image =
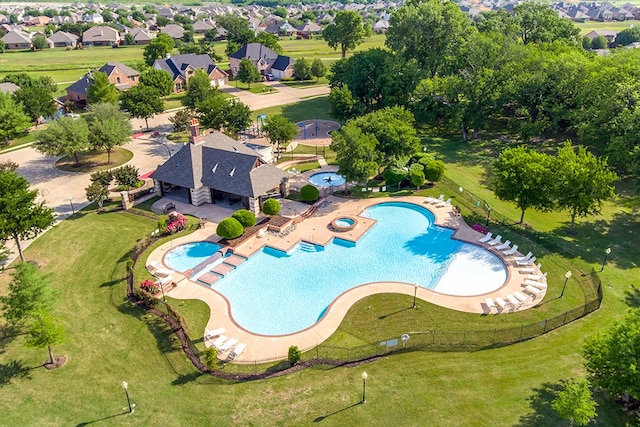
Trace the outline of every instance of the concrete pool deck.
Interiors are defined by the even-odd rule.
[[[329,196],[313,215],[297,224],[294,230],[282,238],[268,233],[261,237],[255,235],[233,249],[235,254],[248,257],[267,245],[287,252],[302,240],[326,246],[334,237],[357,241],[376,221],[359,215],[369,206],[389,201],[413,203],[428,208],[435,216],[435,224],[455,230],[452,238],[485,248],[498,256],[506,266],[507,277],[502,287],[486,294],[471,296],[455,296],[442,294],[421,287],[417,287],[417,298],[451,309],[473,313],[488,313],[485,298],[504,298],[522,290],[523,276],[512,257],[506,257],[492,247],[478,242],[482,234],[474,230],[456,213],[451,205],[438,208],[426,203],[426,198],[415,196],[350,200]],[[251,333],[235,323],[230,314],[230,307],[225,297],[207,286],[193,282],[179,273],[174,273],[175,287],[166,294],[177,299],[199,299],[207,303],[211,311],[207,328],[211,330],[223,327],[227,330],[224,335],[247,345],[246,350],[233,362],[238,363],[259,363],[286,359],[289,346],[296,345],[303,351],[314,348],[334,333],[353,304],[367,296],[380,293],[397,293],[413,296],[416,289],[412,283],[389,282],[367,283],[344,292],[331,303],[324,317],[312,326],[302,331],[282,336],[267,336]],[[204,227],[189,235],[171,241],[154,250],[147,259],[147,263],[162,262],[165,254],[173,248],[185,243],[199,241],[217,242],[221,239],[215,234],[216,223],[208,222]],[[334,231],[328,226],[332,220],[343,216],[353,217],[358,221],[354,229],[344,232]],[[527,309],[542,302],[545,290],[541,294],[520,309]],[[219,358],[225,359],[228,353],[222,353]]]

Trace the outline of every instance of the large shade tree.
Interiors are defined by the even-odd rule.
[[[362,18],[357,12],[344,10],[337,13],[332,23],[326,26],[322,33],[323,38],[331,48],[336,49],[340,47],[341,53],[341,57],[345,58],[347,50],[352,50],[362,43],[366,34],[363,24]]]
[[[250,89],[251,83],[255,83],[261,81],[261,76],[258,70],[249,59],[243,58],[240,62],[237,74],[237,79],[242,82],[248,85]]]
[[[30,118],[24,112],[21,105],[16,103],[11,95],[0,92],[0,139],[7,143],[9,139],[13,138],[26,130],[30,125]]]
[[[90,79],[90,83],[87,89],[87,104],[100,103],[116,103],[118,100],[118,91],[115,86],[116,85],[111,84],[106,73],[100,72],[99,71],[93,73]]]
[[[59,292],[55,292],[51,286],[51,274],[43,274],[35,264],[26,262],[20,262],[14,266],[14,270],[11,275],[12,279],[8,286],[8,291],[7,295],[0,297],[0,306],[2,310],[4,318],[11,324],[23,324],[36,315],[39,311],[43,310],[50,311],[58,300]]]
[[[24,261],[24,255],[22,251],[21,240],[31,239],[35,237],[54,223],[53,209],[44,205],[44,202],[35,202],[39,191],[29,189],[29,184],[26,179],[18,175],[14,167],[0,168],[0,240],[13,239],[16,245],[21,260]]]
[[[175,46],[175,41],[167,34],[163,33],[159,33],[156,37],[152,39],[144,49],[143,55],[145,63],[150,66],[158,59],[164,59],[167,55],[171,53]]]
[[[51,116],[56,112],[56,107],[52,92],[46,87],[38,85],[33,85],[35,86],[24,87],[16,91],[13,95],[16,103],[22,105],[24,111],[37,126],[41,118],[46,118]]]
[[[140,84],[156,89],[160,96],[169,96],[173,91],[173,81],[171,75],[166,71],[161,69],[149,68],[140,74]]]
[[[193,75],[189,78],[184,96],[182,100],[182,104],[187,107],[192,109],[196,109],[197,104],[207,98],[211,94],[217,90],[211,85],[211,80],[205,71],[201,69],[196,69]]]
[[[287,146],[294,138],[297,135],[298,131],[297,125],[282,115],[273,115],[268,118],[262,129],[263,132],[271,144],[275,144],[277,148],[278,153],[281,146]]]
[[[121,95],[121,105],[123,109],[127,110],[131,117],[139,118],[143,118],[147,129],[149,128],[148,119],[164,111],[164,102],[157,90],[152,87],[141,84],[128,90]]]
[[[120,111],[115,104],[107,103],[97,103],[90,105],[89,110],[88,122],[89,130],[89,143],[96,149],[103,149],[107,151],[108,157],[107,163],[110,164],[110,160],[112,149],[117,146],[122,146],[130,140],[132,128],[128,115]]]
[[[379,142],[374,135],[363,132],[361,128],[351,122],[345,125],[338,131],[333,133],[331,147],[336,153],[336,160],[339,166],[339,173],[344,176],[346,181],[366,182],[369,178],[375,174],[379,167],[379,162],[381,159],[381,155],[377,148]]]
[[[73,158],[76,166],[80,166],[79,153],[86,151],[90,148],[89,137],[89,130],[87,122],[82,118],[76,119],[67,116],[54,121],[48,124],[47,128],[40,131],[34,134],[34,146],[36,150],[48,156],[52,156],[65,155]]]

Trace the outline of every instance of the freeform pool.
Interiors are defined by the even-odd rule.
[[[340,186],[345,184],[345,178],[342,176],[334,172],[324,172],[320,173],[314,174],[309,177],[309,182],[315,186],[324,187],[331,187]]]
[[[166,254],[164,258],[164,263],[170,268],[179,272],[183,272],[192,268],[205,261],[219,250],[222,246],[209,242],[205,242],[203,241],[184,244],[173,249]]]
[[[296,332],[310,327],[324,315],[328,306],[342,293],[352,288],[366,283],[387,281],[413,283],[440,293],[455,295],[481,295],[503,286],[507,276],[506,268],[500,259],[484,249],[452,239],[453,230],[435,226],[433,214],[424,207],[408,203],[388,202],[369,207],[364,214],[378,222],[356,243],[336,238],[325,247],[303,242],[288,253],[267,247],[211,286],[227,298],[233,319],[242,327],[257,334],[270,335],[282,335]]]

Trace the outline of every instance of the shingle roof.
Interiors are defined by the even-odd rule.
[[[162,165],[150,176],[155,179],[175,185],[190,188],[196,188],[202,185],[216,190],[247,197],[257,197],[278,186],[287,175],[287,173],[269,164],[264,163],[255,151],[219,132],[215,132],[204,137],[204,142],[199,144],[187,144],[177,153]]]
[[[276,60],[271,67],[273,69],[283,71],[289,66],[294,64],[294,59],[290,57],[281,55],[278,55],[277,59]]]
[[[70,86],[66,88],[66,91],[86,95],[88,87],[91,83],[90,77],[90,73],[87,73],[81,78]]]
[[[162,69],[170,73],[174,80],[179,76],[186,77],[184,73],[189,66],[202,69],[208,74],[209,74],[217,67],[210,56],[205,54],[199,55],[191,53],[189,54],[176,55],[169,58],[156,60],[153,65],[153,68]]]
[[[4,42],[8,44],[13,43],[11,44],[20,43],[31,43],[31,39],[29,33],[24,33],[20,31],[10,31],[0,39]]]
[[[114,69],[118,69],[128,77],[135,76],[139,76],[141,73],[134,69],[126,65],[119,62],[109,62],[102,66],[98,71],[103,72],[108,76],[112,73]]]
[[[79,38],[75,35],[67,32],[61,31],[57,31],[48,38],[55,43],[77,42]]]
[[[230,58],[242,59],[245,58],[255,61],[261,59],[274,60],[279,56],[276,52],[269,48],[259,43],[249,43],[241,48],[237,51],[230,55]]]

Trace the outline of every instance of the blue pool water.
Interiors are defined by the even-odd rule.
[[[331,187],[340,186],[345,184],[345,178],[342,176],[334,172],[321,172],[313,175],[309,177],[309,182],[314,185],[320,187]]]
[[[355,223],[355,221],[353,219],[349,218],[340,218],[335,220],[335,224],[340,227],[349,227],[354,225]]]
[[[194,267],[216,253],[222,246],[209,242],[195,242],[193,243],[188,243],[177,247],[168,252],[164,258],[164,263],[170,268],[179,272],[183,272]]]
[[[433,225],[434,217],[427,209],[413,204],[390,202],[370,207],[364,214],[378,221],[356,244],[337,238],[325,247],[304,242],[288,253],[267,247],[211,287],[229,299],[232,316],[239,325],[252,332],[267,335],[281,335],[296,332],[311,326],[322,316],[331,302],[342,293],[356,286],[370,282],[395,281],[411,283],[440,292],[455,295],[478,295],[502,286],[506,278],[506,269],[498,258],[483,249],[451,239],[452,230]],[[456,263],[456,270],[462,269],[464,273],[462,279],[455,277],[440,288],[439,282],[451,263]]]

